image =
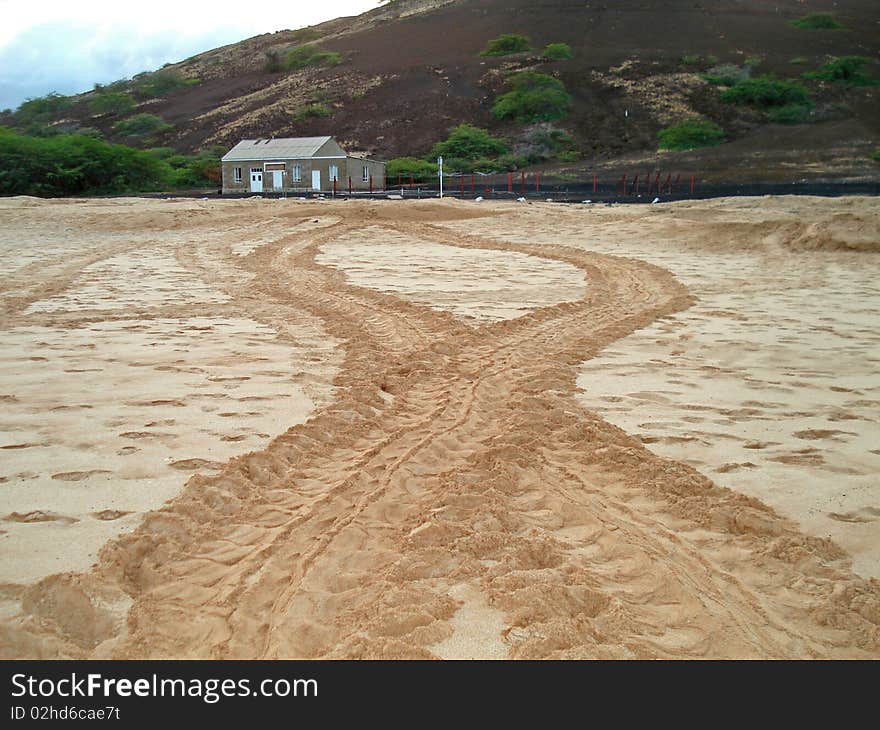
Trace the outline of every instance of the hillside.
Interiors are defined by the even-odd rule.
[[[880,166],[868,156],[880,143],[880,85],[857,85],[804,77],[835,57],[860,56],[869,59],[864,70],[870,79],[880,78],[877,67],[880,33],[875,0],[778,0],[618,0],[579,2],[568,0],[397,0],[355,18],[342,18],[307,29],[264,34],[172,64],[156,73],[192,82],[153,96],[136,91],[151,75],[107,87],[117,93],[130,93],[136,106],[121,112],[94,113],[95,91],[77,97],[50,121],[55,124],[96,129],[109,140],[147,147],[168,146],[182,152],[230,146],[242,138],[333,134],[348,148],[386,159],[408,155],[423,156],[456,125],[468,121],[508,140],[514,150],[530,149],[532,125],[494,117],[494,99],[508,89],[509,74],[533,70],[559,79],[573,99],[569,113],[553,125],[571,137],[562,160],[552,153],[542,165],[565,178],[594,169],[620,169],[632,164],[676,165],[717,179],[876,178]],[[722,101],[720,88],[703,77],[720,66],[735,66],[745,74],[801,80],[809,90],[811,107],[804,123],[780,124],[770,122],[765,109]],[[658,130],[692,115],[713,121],[724,130],[726,144],[694,151],[656,153]],[[172,127],[149,134],[121,136],[116,126],[127,114],[153,113]],[[490,40],[506,33],[527,35],[533,50],[501,56],[480,56]],[[835,31],[795,28],[789,21],[813,12],[830,12],[843,27]],[[540,52],[549,43],[569,44],[573,58],[547,61]],[[290,52],[302,47],[300,68],[291,68]],[[310,61],[308,54],[319,50],[325,55]]]

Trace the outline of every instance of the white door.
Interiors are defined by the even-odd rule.
[[[262,192],[263,188],[262,175],[263,175],[262,170],[256,169],[251,169],[250,188],[251,192]]]
[[[273,179],[273,188],[276,190],[281,190],[283,186],[283,171],[272,171]]]
[[[321,191],[321,174],[320,170],[312,170],[312,189],[315,191]]]

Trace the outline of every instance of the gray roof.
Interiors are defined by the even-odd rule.
[[[278,160],[289,159],[299,159],[313,157],[326,143],[332,139],[329,135],[321,137],[285,138],[253,140],[243,140],[233,147],[227,154],[222,157],[222,161]]]

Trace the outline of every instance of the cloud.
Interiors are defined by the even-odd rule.
[[[236,28],[216,28],[200,34],[184,36],[157,32],[145,32],[133,27],[99,27],[59,22],[52,22],[29,28],[0,50],[0,108],[16,108],[25,98],[43,95],[51,91],[67,94],[90,90],[95,82],[106,83],[159,67],[165,62],[181,60],[198,52],[241,39],[241,30]]]
[[[0,1],[0,12],[4,21],[0,29],[0,109],[15,108],[24,100],[54,91],[71,94],[89,90],[96,83],[107,83],[184,59],[194,54],[265,32],[300,27],[342,15],[355,14],[376,6],[375,0],[328,0],[318,5],[265,0],[251,11],[236,1],[218,0],[208,3],[181,2],[177,0],[152,0],[149,16],[128,9],[126,3],[83,0],[77,2],[46,0],[29,8],[27,3]]]

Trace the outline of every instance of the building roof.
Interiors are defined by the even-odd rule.
[[[285,138],[252,140],[243,140],[233,147],[227,154],[222,157],[222,161],[274,160],[279,159],[297,159],[313,157],[333,137],[327,136],[321,137]]]

